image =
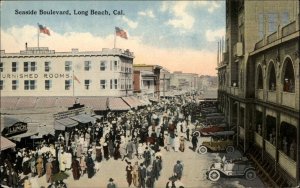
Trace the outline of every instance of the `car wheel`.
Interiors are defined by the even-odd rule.
[[[218,181],[220,178],[220,172],[216,170],[211,170],[208,175],[209,180],[214,181]]]
[[[231,153],[235,151],[233,150],[235,150],[233,146],[227,146],[226,151],[227,153]]]
[[[248,180],[254,180],[256,177],[256,172],[252,169],[248,169],[250,170],[247,170],[245,174],[245,178]]]
[[[207,147],[206,147],[202,145],[202,146],[199,147],[198,152],[198,153],[203,154],[207,153]]]
[[[193,136],[199,137],[200,136],[200,132],[199,131],[195,131],[193,134]]]

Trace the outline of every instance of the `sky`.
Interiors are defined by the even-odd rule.
[[[40,33],[39,42],[39,47],[47,47],[58,52],[69,52],[73,48],[77,48],[81,51],[100,51],[104,48],[114,48],[115,27],[119,27],[127,32],[128,40],[116,36],[116,48],[128,49],[135,54],[134,64],[153,64],[162,66],[171,72],[176,71],[181,71],[187,73],[196,73],[200,75],[216,75],[218,42],[225,34],[225,1],[51,1],[8,1],[1,1],[1,49],[8,53],[12,52],[16,53],[25,48],[26,41],[29,47],[37,47],[38,29],[37,22],[50,30],[50,36]],[[41,14],[40,10],[47,11],[69,11],[70,15],[49,15]],[[106,11],[111,15],[91,15],[92,10],[97,11]],[[36,15],[28,14],[31,11],[36,11]],[[122,10],[122,15],[115,15],[114,11],[119,14]],[[89,14],[78,14],[82,11]]]

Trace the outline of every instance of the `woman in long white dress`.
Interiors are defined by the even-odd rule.
[[[174,142],[174,151],[177,152],[179,151],[180,143],[180,141],[178,135],[175,135]]]

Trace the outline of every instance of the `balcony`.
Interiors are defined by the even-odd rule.
[[[233,47],[233,54],[235,57],[239,57],[243,55],[243,46],[242,42],[237,42]]]
[[[279,160],[280,167],[284,169],[288,174],[294,178],[296,178],[296,162],[290,158],[285,154],[281,151],[279,151],[278,162]]]
[[[276,96],[276,91],[267,91],[267,101],[270,102],[277,103]]]
[[[255,44],[255,50],[256,50],[264,46],[264,40],[263,39],[259,41]]]
[[[233,95],[237,96],[239,93],[239,88],[237,87],[231,87],[230,89],[230,93]]]
[[[276,153],[276,149],[274,145],[273,145],[269,142],[265,140],[265,149],[268,154],[274,159],[275,159]]]
[[[255,133],[254,136],[255,141],[256,145],[258,145],[261,149],[263,146],[263,141],[262,136],[257,133]]]
[[[276,39],[277,41],[277,32],[275,32],[273,33],[268,36],[267,37],[267,44],[269,44],[275,41]]]
[[[282,37],[288,36],[289,35],[296,31],[296,21],[294,21],[290,23],[282,28]]]
[[[256,92],[256,98],[261,100],[265,99],[263,97],[264,90],[262,89],[257,89]]]
[[[296,97],[295,99],[296,95],[295,93],[285,92],[281,92],[281,104],[285,106],[292,107],[290,108],[295,108],[296,102],[295,104],[296,99]]]

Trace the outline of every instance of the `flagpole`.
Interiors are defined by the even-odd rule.
[[[74,96],[74,91],[75,93],[74,88],[75,90],[74,84],[75,86],[74,77],[74,70],[72,70],[72,75],[73,81],[72,79],[73,92],[73,98]]]
[[[38,51],[39,49],[39,32],[40,34],[39,29],[39,25],[38,27],[38,36],[37,34],[38,38],[37,42],[38,44]]]
[[[116,48],[116,31],[113,33],[115,33],[114,36],[114,48]]]

